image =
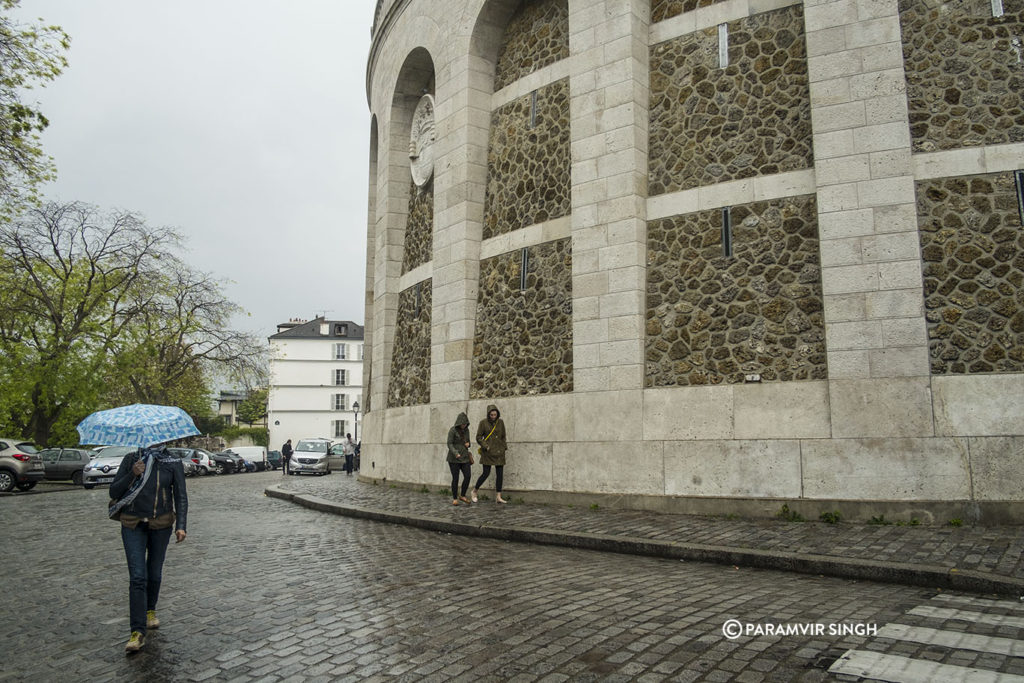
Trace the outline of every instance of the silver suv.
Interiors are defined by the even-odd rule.
[[[332,443],[330,440],[319,438],[299,440],[294,448],[293,452],[288,464],[288,474],[301,474],[305,473],[325,475],[330,473],[330,469],[328,453]]]
[[[45,477],[44,464],[32,443],[21,439],[14,439],[0,438],[0,492],[8,492],[16,487],[20,490],[26,491],[32,488]]]

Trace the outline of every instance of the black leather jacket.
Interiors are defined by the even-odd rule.
[[[145,519],[150,519],[173,511],[176,517],[175,529],[187,531],[187,519],[188,503],[183,464],[177,459],[168,462],[156,461],[155,468],[145,486],[131,503],[123,508],[122,512]],[[136,477],[132,471],[132,466],[142,456],[136,451],[125,456],[119,466],[117,474],[109,489],[109,494],[112,500],[120,499],[127,493]]]

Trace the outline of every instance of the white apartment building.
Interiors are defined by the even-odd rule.
[[[360,405],[363,401],[363,327],[351,321],[333,321],[320,317],[310,321],[294,320],[278,325],[278,332],[270,337],[270,388],[268,402],[268,421],[270,449],[279,449],[288,438],[295,442],[302,438],[323,437],[339,441],[347,432],[359,439],[358,423]]]

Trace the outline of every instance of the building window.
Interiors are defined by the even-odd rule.
[[[345,436],[347,428],[347,420],[333,420],[334,430],[334,438],[342,438]]]
[[[339,386],[345,386],[347,383],[347,371],[343,369],[335,369],[334,372],[334,385]]]
[[[343,394],[334,394],[332,400],[333,410],[340,411],[347,410],[347,395]]]
[[[343,324],[335,324],[335,336],[347,336],[347,325]]]
[[[334,346],[334,360],[345,360],[347,356],[347,345],[343,343],[335,343]]]
[[[359,359],[360,361],[364,360],[364,346],[366,345],[359,345]]]

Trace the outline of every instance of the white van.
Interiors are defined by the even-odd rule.
[[[244,460],[252,462],[255,466],[257,471],[263,471],[269,468],[267,461],[267,451],[265,447],[259,446],[230,446],[227,450],[241,456]]]

